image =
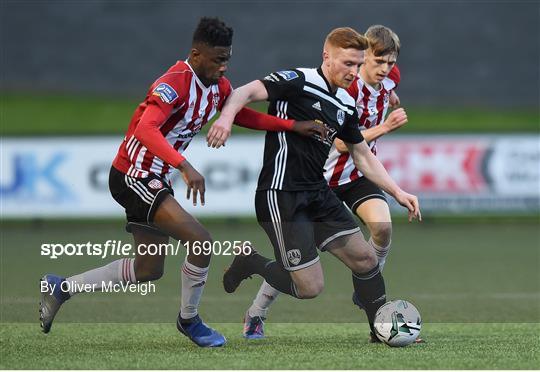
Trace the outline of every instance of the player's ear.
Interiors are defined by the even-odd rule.
[[[192,60],[197,61],[200,59],[201,52],[198,48],[194,47],[193,47],[190,52],[190,56]]]
[[[322,54],[323,62],[324,64],[328,65],[329,58],[330,56],[329,52],[325,49],[324,49]]]

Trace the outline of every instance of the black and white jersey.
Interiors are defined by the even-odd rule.
[[[354,100],[344,89],[338,88],[336,92],[332,91],[320,68],[300,68],[292,70],[275,72],[261,80],[267,89],[270,105],[267,113],[283,118],[301,121],[318,119],[326,124],[329,130],[329,138],[305,137],[292,132],[266,132],[263,166],[259,177],[257,190],[275,190],[294,191],[319,189],[328,185],[323,177],[324,165],[335,137],[352,144],[361,143],[364,139],[357,125],[358,118]]]

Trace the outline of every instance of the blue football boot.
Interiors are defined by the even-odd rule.
[[[179,313],[176,324],[178,330],[196,344],[201,347],[222,347],[226,342],[226,338],[218,332],[204,323],[198,315],[186,322],[181,322],[181,318]]]
[[[41,299],[39,305],[40,321],[40,325],[42,329],[42,332],[47,333],[50,331],[55,316],[63,303],[69,299],[70,297],[69,293],[62,291],[61,285],[65,280],[64,278],[51,274],[46,274],[40,281],[40,285]],[[42,283],[47,283],[47,290],[43,291]]]

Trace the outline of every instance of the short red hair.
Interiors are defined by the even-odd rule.
[[[329,45],[340,48],[347,49],[351,48],[359,50],[364,50],[368,49],[369,45],[368,39],[359,33],[355,30],[349,27],[341,27],[333,30],[328,34],[325,40],[325,45]]]

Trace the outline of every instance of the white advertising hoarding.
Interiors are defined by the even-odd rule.
[[[517,212],[540,212],[540,136],[533,135],[489,136],[454,136],[391,136],[378,142],[378,156],[395,180],[406,190],[419,195],[424,211],[459,213],[512,211]],[[121,137],[45,137],[41,138],[1,138],[0,181],[1,213],[3,218],[59,217],[73,216],[88,217],[123,216],[123,210],[111,197],[108,190],[108,175],[111,162],[121,141]],[[197,216],[235,216],[254,215],[254,197],[258,175],[262,161],[264,142],[264,136],[233,136],[224,148],[218,150],[207,147],[203,137],[195,138],[186,152],[186,157],[206,178],[206,205],[194,207],[185,198],[185,186],[177,171],[172,180],[177,198],[186,209]]]

